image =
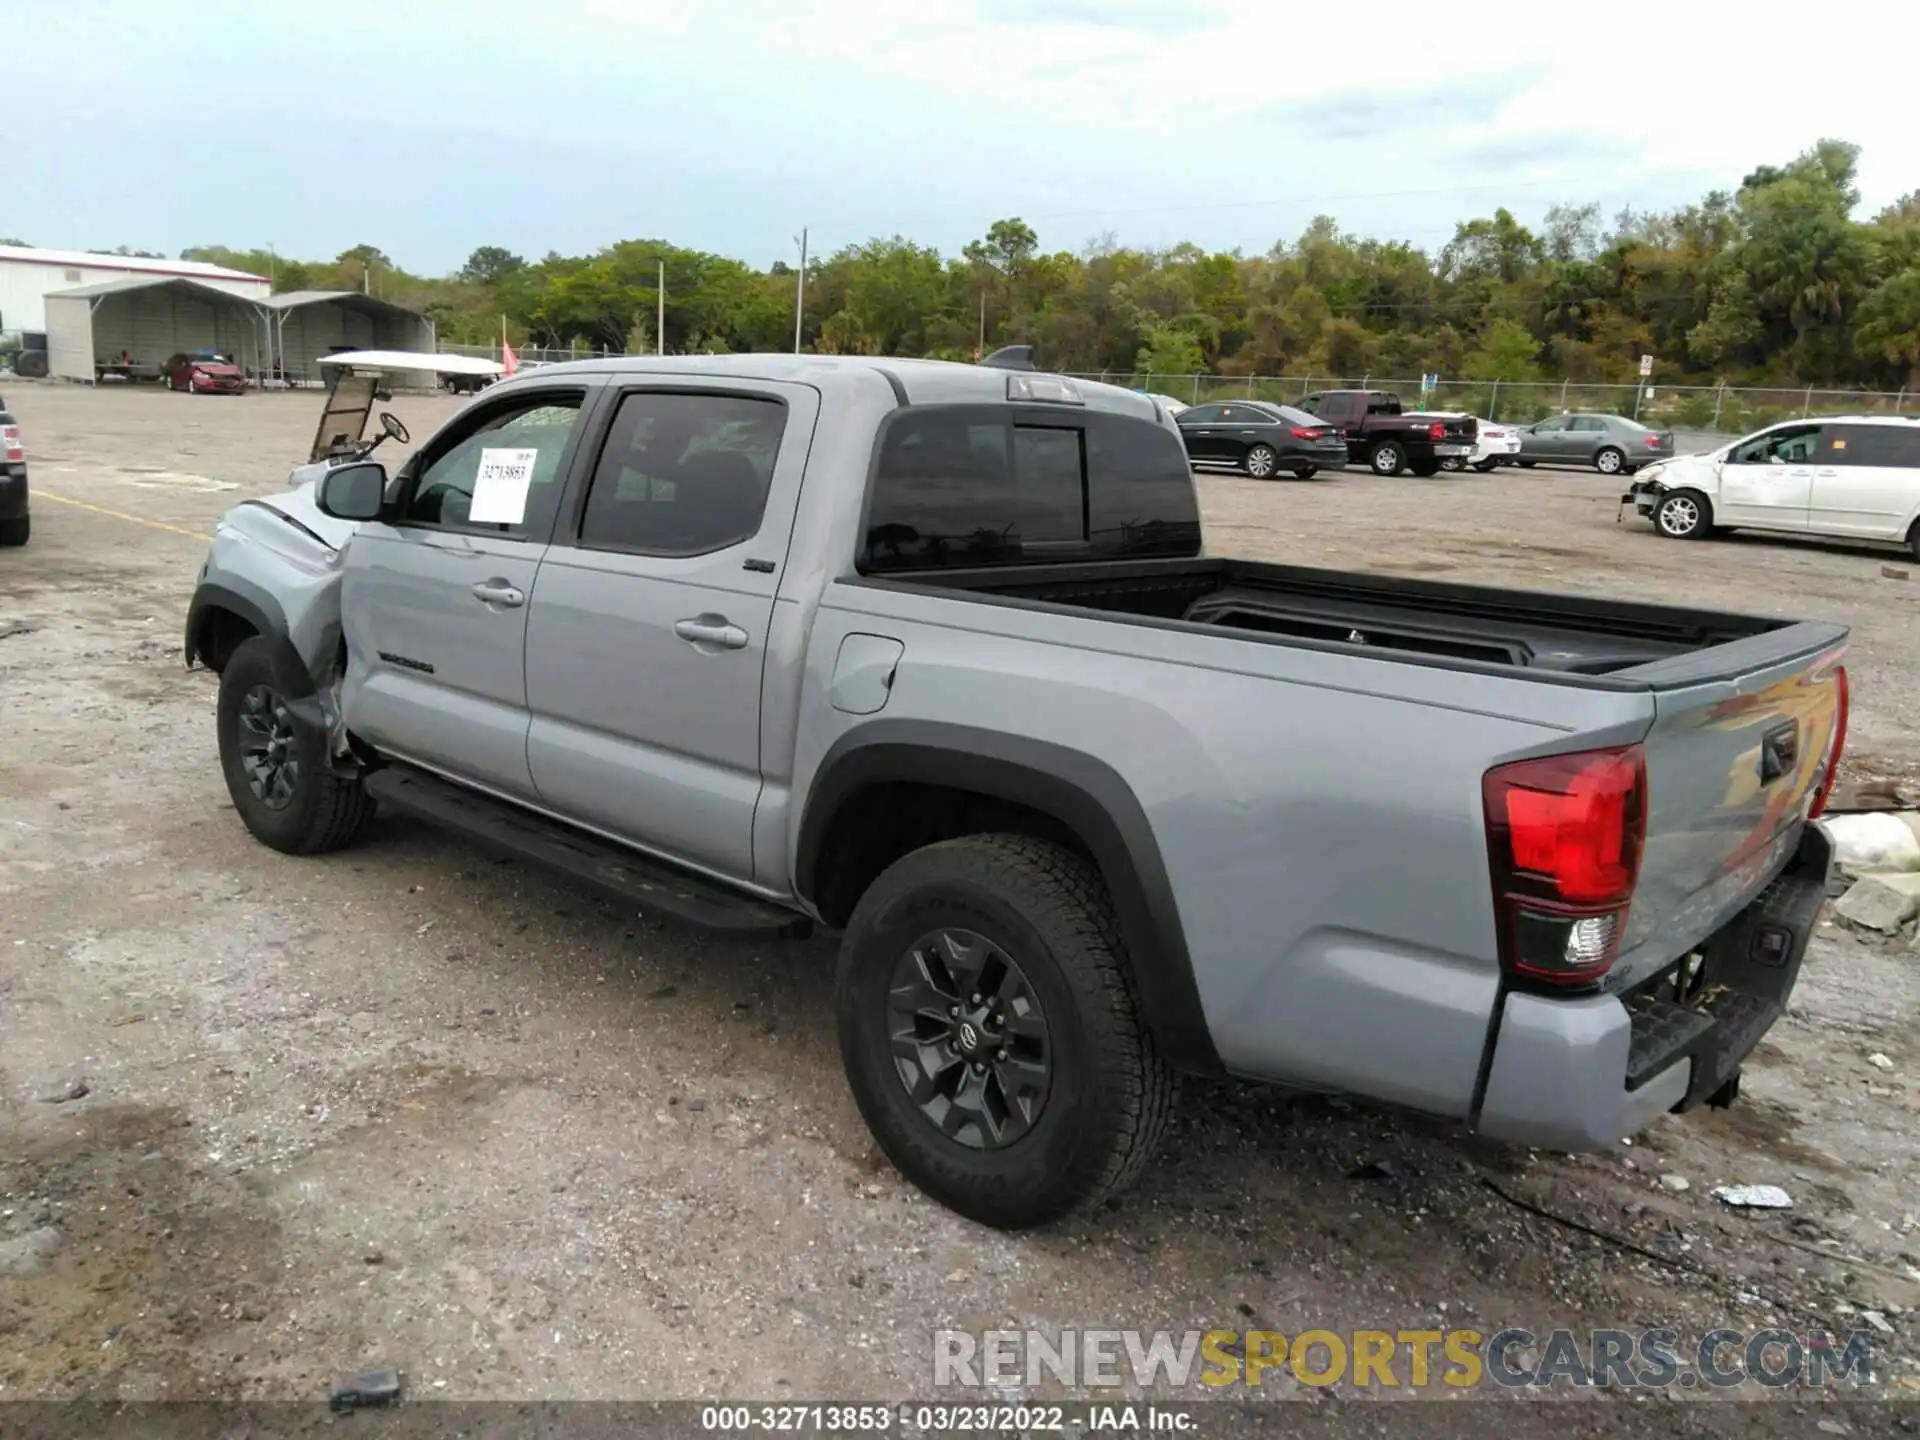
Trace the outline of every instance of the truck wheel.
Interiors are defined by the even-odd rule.
[[[1611,475],[1620,473],[1624,467],[1625,457],[1623,452],[1616,448],[1610,446],[1599,449],[1594,458],[1594,467],[1602,474]]]
[[[1712,531],[1710,502],[1698,492],[1689,490],[1669,492],[1656,507],[1653,516],[1658,533],[1669,538],[1682,539],[1705,539]]]
[[[1442,467],[1442,462],[1437,458],[1413,463],[1409,468],[1415,476],[1426,478],[1438,474]]]
[[[1256,444],[1248,449],[1243,459],[1243,466],[1249,476],[1258,479],[1267,479],[1274,475],[1277,465],[1277,452],[1272,448],[1263,444]]]
[[[1007,1230],[1046,1224],[1123,1188],[1146,1166],[1171,1114],[1176,1083],[1141,1020],[1110,897],[1091,862],[1057,844],[1012,835],[973,835],[915,850],[886,869],[863,894],[847,926],[837,969],[838,1029],[844,1068],[858,1106],[885,1154],[909,1180],[942,1204],[973,1220]]]
[[[0,548],[24,546],[29,541],[31,529],[31,515],[23,515],[11,520],[0,522]]]
[[[350,843],[372,810],[373,803],[358,780],[336,774],[328,762],[326,736],[293,712],[288,703],[294,677],[285,675],[271,641],[256,636],[237,646],[222,672],[217,705],[218,741],[222,767],[232,800],[248,830],[265,845],[288,854],[315,854],[340,848]]]
[[[1372,450],[1369,457],[1369,464],[1374,473],[1384,476],[1398,475],[1405,467],[1405,454],[1395,442],[1384,441],[1377,444]]]

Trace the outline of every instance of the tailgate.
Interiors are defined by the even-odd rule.
[[[1792,854],[1810,805],[1824,782],[1844,715],[1842,661],[1847,632],[1828,625],[1796,625],[1621,673],[1654,683],[1655,719],[1644,741],[1649,804],[1641,869],[1618,964],[1609,977],[1609,988],[1627,988],[1693,949],[1759,894]],[[1717,662],[1720,675],[1691,674]]]

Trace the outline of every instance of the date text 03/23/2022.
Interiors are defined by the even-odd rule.
[[[963,1433],[1028,1435],[1042,1433],[1196,1433],[1196,1419],[1191,1407],[1121,1403],[1066,1406],[1055,1404],[1018,1405],[979,1403],[915,1403],[894,1405],[708,1405],[700,1411],[703,1431],[798,1433],[846,1436],[892,1432],[940,1435]]]

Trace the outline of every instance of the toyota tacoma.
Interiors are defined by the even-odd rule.
[[[1142,1169],[1173,1111],[1179,1074],[1230,1075],[1412,1107],[1498,1139],[1574,1151],[1611,1144],[1668,1112],[1733,1100],[1742,1063],[1786,1005],[1828,876],[1830,845],[1816,824],[1840,759],[1847,703],[1843,627],[1603,599],[1527,593],[1208,556],[1178,427],[1154,398],[1046,373],[883,358],[744,355],[561,363],[490,387],[394,472],[355,452],[304,467],[289,492],[240,504],[221,521],[186,619],[185,656],[218,672],[218,756],[240,821],[267,846],[301,855],[347,846],[376,808],[419,816],[639,910],[731,931],[836,932],[839,1048],[854,1098],[885,1152],[913,1182],[962,1214],[1009,1229],[1043,1223],[1114,1192]]]

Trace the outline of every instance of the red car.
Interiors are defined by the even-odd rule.
[[[242,394],[247,388],[247,382],[243,371],[228,357],[212,349],[203,349],[188,353],[180,353],[171,357],[162,369],[168,388],[195,393]]]

